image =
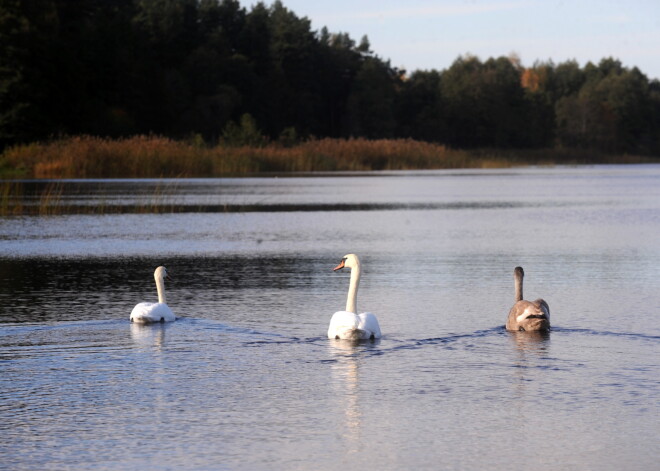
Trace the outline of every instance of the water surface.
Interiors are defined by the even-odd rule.
[[[157,194],[157,205],[177,207],[176,213],[138,214],[134,211],[0,218],[0,468],[10,469],[555,469],[652,470],[658,459],[660,256],[660,165],[470,171],[406,172],[239,179],[160,181],[74,181],[61,183],[63,199],[79,205],[142,206]],[[344,308],[349,272],[331,272],[343,254],[358,252],[364,267],[357,307],[377,313],[384,335],[381,341],[356,344],[324,338],[332,312]],[[551,307],[553,330],[547,335],[505,332],[502,327],[513,300],[512,271],[517,264],[526,268],[525,297],[543,297]],[[167,285],[168,303],[181,318],[171,325],[132,326],[127,318],[135,302],[155,300],[153,268],[164,263],[173,278]]]

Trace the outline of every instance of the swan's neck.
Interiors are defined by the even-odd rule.
[[[517,302],[523,300],[523,282],[522,277],[516,275],[515,280],[515,302]]]
[[[165,292],[164,282],[163,278],[157,278],[156,281],[157,290],[158,294],[158,302],[161,303],[166,303]]]
[[[351,268],[351,273],[349,290],[348,294],[346,307],[346,311],[351,312],[357,314],[357,295],[360,278],[360,268],[359,264]]]

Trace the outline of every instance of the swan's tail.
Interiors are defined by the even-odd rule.
[[[130,322],[137,324],[148,324],[161,323],[165,322],[165,318],[163,317],[156,318],[148,317],[142,317],[136,316],[130,318]]]
[[[370,331],[362,329],[356,328],[348,328],[343,330],[336,332],[335,339],[352,340],[364,340],[371,339],[375,338],[374,334]]]

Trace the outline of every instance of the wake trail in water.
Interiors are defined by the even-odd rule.
[[[244,342],[243,346],[254,347],[277,345],[308,345],[318,347],[336,346],[343,356],[366,356],[373,357],[396,353],[402,351],[414,350],[436,346],[447,346],[463,340],[478,339],[497,335],[501,335],[505,332],[502,326],[489,329],[476,331],[471,333],[459,334],[452,334],[441,337],[414,339],[400,339],[388,334],[380,339],[361,341],[330,339],[323,337],[310,337],[306,338],[279,336],[275,338],[266,338]],[[322,359],[317,361],[324,363],[338,361],[335,359]]]
[[[466,333],[456,333],[443,336],[426,338],[397,338],[395,334],[385,335],[382,339],[365,341],[334,340],[323,337],[312,337],[304,338],[283,336],[271,333],[261,333],[265,338],[247,341],[242,344],[251,347],[257,347],[273,345],[308,345],[318,347],[336,346],[341,356],[380,357],[380,356],[435,347],[443,347],[447,349],[455,349],[464,344],[465,348],[473,348],[478,345],[479,340],[493,339],[498,337],[507,338],[507,335],[521,335],[517,332],[509,332],[502,326],[496,326],[488,329],[484,329]],[[554,336],[560,336],[573,334],[595,336],[609,336],[634,340],[651,341],[660,340],[660,336],[635,333],[600,331],[589,329],[577,329],[554,327],[551,331],[545,334],[542,340],[549,340]],[[326,358],[314,360],[323,363],[331,363],[339,360]]]
[[[620,338],[629,338],[634,339],[656,341],[660,340],[660,335],[653,335],[637,333],[604,331],[598,331],[593,329],[575,328],[569,328],[553,327],[552,332],[560,333],[579,334],[583,334],[597,336],[610,336]]]

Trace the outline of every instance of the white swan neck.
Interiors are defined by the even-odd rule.
[[[351,268],[351,272],[350,283],[348,294],[346,307],[346,311],[351,312],[357,314],[357,295],[360,278],[360,268],[359,264],[357,264]]]
[[[156,281],[157,290],[158,294],[158,302],[161,303],[165,304],[166,302],[164,280],[162,277],[156,277],[155,281]]]

